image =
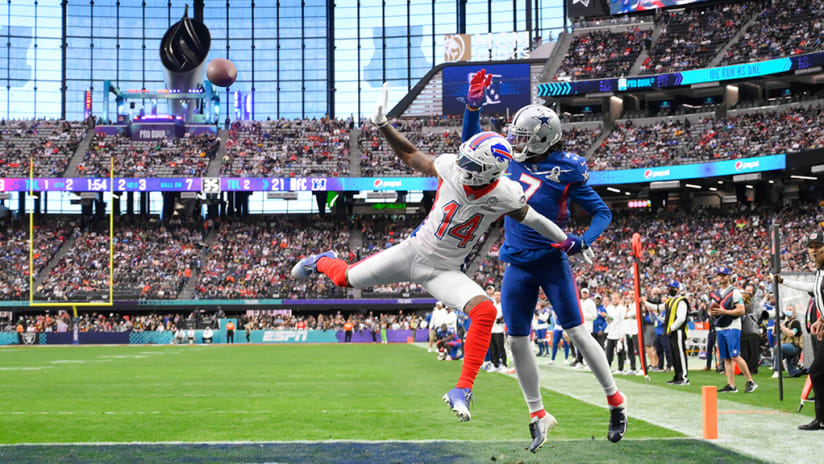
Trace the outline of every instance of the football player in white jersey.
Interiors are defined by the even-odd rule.
[[[464,345],[465,355],[461,374],[456,386],[444,395],[443,399],[463,422],[470,420],[469,402],[475,378],[489,346],[492,326],[497,312],[493,303],[478,284],[461,272],[460,267],[473,246],[493,222],[505,214],[537,231],[553,242],[563,242],[567,236],[557,225],[528,206],[521,185],[504,176],[513,151],[505,137],[493,132],[481,132],[461,145],[458,154],[443,154],[433,159],[423,154],[388,122],[385,115],[388,97],[388,87],[384,85],[373,120],[396,155],[407,165],[425,174],[437,177],[439,185],[434,203],[428,215],[411,236],[398,244],[351,265],[337,257],[333,250],[304,258],[293,267],[292,274],[298,278],[305,278],[318,272],[325,274],[338,286],[360,288],[403,282],[415,282],[447,306],[460,309],[469,315],[471,322]]]

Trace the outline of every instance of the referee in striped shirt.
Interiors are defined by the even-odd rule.
[[[778,277],[778,281],[788,287],[810,293],[815,299],[815,304],[820,305],[824,300],[824,251],[824,233],[819,230],[807,235],[806,246],[808,253],[816,268],[815,277],[813,283],[787,279]],[[799,430],[824,430],[824,343],[818,343],[812,363],[809,370],[813,390],[815,394],[815,419],[809,423],[799,426]],[[811,334],[821,341],[824,336],[824,320],[819,319],[810,326]]]

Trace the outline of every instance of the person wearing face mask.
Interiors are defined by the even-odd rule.
[[[799,377],[803,371],[789,361],[799,355],[801,351],[801,338],[802,332],[801,323],[795,317],[795,307],[789,303],[784,309],[783,313],[784,317],[779,321],[780,335],[782,342],[780,346],[781,359],[785,361],[786,371],[790,377]],[[774,362],[774,372],[772,377],[777,378],[779,374],[779,368],[778,363],[779,357],[775,355]]]
[[[813,283],[784,279],[778,275],[778,282],[795,289],[811,293],[817,303],[824,301],[824,234],[820,229],[808,235],[805,245],[809,255],[815,266],[815,275]],[[824,320],[820,318],[810,325],[810,332],[818,341],[815,352],[814,359],[809,369],[812,386],[816,398],[824,398],[824,343],[820,343],[824,337]],[[824,401],[815,401],[815,419],[809,423],[799,426],[799,430],[819,430],[824,429]]]
[[[681,286],[679,282],[672,280],[667,285],[668,296],[663,304],[645,301],[646,309],[664,314],[664,333],[668,336],[670,353],[672,359],[674,375],[672,380],[665,382],[672,385],[689,385],[688,372],[688,365],[686,351],[687,329],[687,316],[689,312],[689,302],[682,296],[678,296]]]

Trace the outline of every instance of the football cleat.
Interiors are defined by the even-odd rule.
[[[623,437],[627,429],[627,420],[626,407],[618,407],[610,409],[610,419],[608,431],[608,440],[614,443],[619,442]]]
[[[338,255],[333,251],[327,251],[322,253],[308,256],[305,258],[297,262],[293,267],[291,271],[292,276],[296,278],[307,278],[317,272],[317,263],[320,258],[325,257],[336,259]]]
[[[529,426],[530,433],[533,440],[529,448],[530,452],[535,453],[548,441],[548,434],[557,424],[557,420],[551,414],[547,413],[542,418],[534,417],[531,420]]]
[[[443,397],[444,402],[453,410],[462,422],[470,421],[471,415],[469,409],[469,404],[473,394],[469,388],[461,388],[455,387],[446,393]]]

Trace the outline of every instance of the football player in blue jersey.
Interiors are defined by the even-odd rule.
[[[626,399],[619,391],[610,370],[604,351],[585,326],[575,281],[567,256],[579,254],[588,265],[594,255],[591,246],[611,222],[612,214],[598,194],[587,184],[589,173],[585,159],[564,150],[560,119],[554,111],[541,105],[533,104],[521,108],[514,116],[508,130],[508,136],[514,152],[506,175],[522,184],[529,205],[565,229],[570,213],[568,207],[570,200],[578,203],[593,219],[582,237],[568,233],[565,242],[554,244],[534,231],[510,219],[505,218],[505,239],[498,258],[507,263],[502,286],[502,309],[511,343],[512,356],[518,379],[530,412],[530,432],[533,440],[529,449],[534,453],[546,443],[548,433],[558,422],[545,411],[542,401],[537,363],[528,341],[532,316],[540,289],[547,295],[561,325],[576,348],[582,351],[584,359],[604,390],[610,410],[608,439],[613,442],[621,440],[627,430]],[[471,78],[461,137],[465,140],[480,132],[480,111],[485,89],[490,83],[485,71],[481,70]]]

